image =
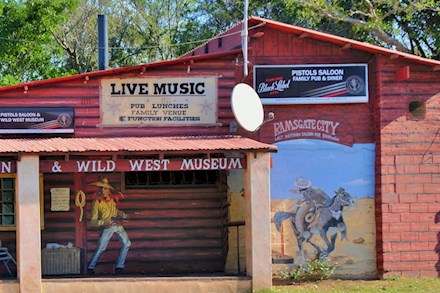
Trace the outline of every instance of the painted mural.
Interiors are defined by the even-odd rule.
[[[115,274],[126,274],[125,265],[125,261],[131,244],[128,235],[123,226],[123,223],[127,221],[128,215],[117,208],[117,204],[120,198],[124,198],[123,193],[113,193],[114,188],[110,184],[106,177],[89,185],[95,185],[98,189],[92,204],[91,217],[91,222],[92,226],[100,229],[100,235],[97,248],[88,266],[88,273],[93,274],[101,256],[106,250],[109,243],[113,235],[116,234],[121,246],[118,258],[116,261],[115,270]]]
[[[375,148],[374,144],[354,144],[350,146],[314,139],[298,139],[276,143],[279,152],[272,154],[273,166],[271,174],[272,256],[274,273],[279,270],[300,264],[310,259],[325,257],[336,266],[335,275],[339,277],[374,277],[376,272],[374,189],[374,168]]]

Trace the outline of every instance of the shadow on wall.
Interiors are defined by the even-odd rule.
[[[435,267],[437,272],[437,276],[440,277],[440,232],[437,232],[437,240],[438,242],[436,246],[435,250],[438,256],[438,260]],[[435,219],[435,224],[440,223],[440,211],[438,212],[437,213]]]

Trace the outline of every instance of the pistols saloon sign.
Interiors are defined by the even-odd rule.
[[[164,125],[186,125],[215,124],[217,120],[217,78],[213,76],[209,77],[171,77],[115,79],[105,79],[101,80],[101,122],[103,126]]]
[[[254,75],[254,88],[261,99],[262,104],[318,104],[341,103],[357,103],[368,102],[368,77],[366,64],[332,64],[330,65],[275,65],[255,66]]]
[[[57,133],[74,133],[74,112],[73,108],[56,108],[18,107],[0,107],[0,133],[13,134],[18,133],[31,134],[38,133],[36,134]]]

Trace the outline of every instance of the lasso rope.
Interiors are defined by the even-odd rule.
[[[77,193],[75,200],[75,205],[80,208],[80,213],[79,222],[82,222],[83,214],[84,214],[83,209],[86,203],[86,197],[85,193],[81,190]]]

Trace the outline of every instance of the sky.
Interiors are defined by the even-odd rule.
[[[271,199],[286,199],[300,197],[302,196],[298,194],[292,193],[294,181],[299,177],[303,177],[312,181],[312,186],[319,188],[326,192],[330,197],[334,197],[334,192],[341,187],[343,188],[354,197],[360,198],[369,196],[374,198],[374,168],[375,144],[355,144],[351,147],[321,140],[303,139],[297,139],[274,144],[278,147],[278,152],[271,154],[272,158],[271,181]]]

